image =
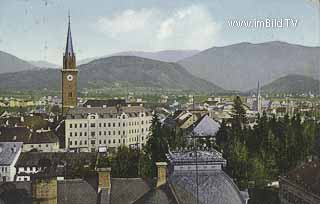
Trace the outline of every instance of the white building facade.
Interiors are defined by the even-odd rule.
[[[67,115],[65,122],[65,133],[66,139],[65,141],[66,149],[70,151],[89,152],[100,152],[113,151],[122,145],[130,147],[141,147],[146,144],[147,138],[148,136],[152,118],[152,113],[141,106],[131,106],[129,105],[125,107],[100,107],[96,108],[80,107],[70,110]]]

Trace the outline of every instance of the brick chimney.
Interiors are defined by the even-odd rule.
[[[156,162],[157,170],[157,182],[156,187],[158,187],[166,183],[167,181],[167,163],[165,162]]]
[[[111,175],[111,168],[97,168],[98,178],[98,192],[102,191],[101,190],[101,189],[105,189],[110,190],[111,188],[111,178],[110,173]]]
[[[57,188],[57,181],[56,177],[38,177],[32,179],[32,203],[35,204],[58,204],[57,197],[58,197]]]

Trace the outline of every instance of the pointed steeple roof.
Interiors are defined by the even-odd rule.
[[[73,56],[74,54],[72,40],[71,30],[70,21],[70,11],[69,14],[68,19],[69,17],[68,25],[68,29],[67,40],[65,54],[66,56],[70,55],[68,56]]]

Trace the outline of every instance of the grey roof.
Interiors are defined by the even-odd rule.
[[[193,134],[193,136],[202,137],[211,136],[215,136],[215,134],[219,131],[220,127],[220,124],[211,118],[207,115],[202,116],[199,120],[195,122],[194,126],[189,126],[194,128],[191,128],[191,130]],[[193,132],[192,130],[193,129]]]
[[[72,41],[71,29],[70,22],[70,18],[69,16],[68,29],[67,40],[65,54],[66,56],[70,55],[68,56],[74,56],[73,46]]]
[[[21,142],[0,142],[0,165],[11,165],[14,160],[16,157],[19,151],[20,150],[23,143]]]
[[[199,164],[211,162],[225,162],[227,161],[223,158],[221,153],[214,149],[208,151],[201,150],[197,150],[197,158],[194,150],[175,151],[171,151],[166,155],[171,165],[182,164],[192,164],[196,162]]]
[[[214,170],[216,171],[199,172],[198,174],[199,204],[244,204],[245,202],[241,195],[239,190],[230,178],[221,170]],[[182,173],[174,173],[169,177],[169,181],[180,204],[194,204],[196,200],[197,191],[196,178],[196,171],[189,171]]]
[[[74,108],[69,110],[67,114],[67,119],[80,118],[87,118],[89,114],[98,114],[100,118],[114,118],[121,115],[122,113],[126,113],[129,117],[138,117],[140,112],[141,113],[145,113],[148,117],[152,113],[147,109],[141,106],[133,106],[127,107],[129,106],[125,106],[117,107],[113,106],[111,107],[104,107],[106,108],[100,107],[90,107],[92,108],[84,107],[80,107]]]
[[[96,204],[97,202],[97,194],[95,190],[90,184],[85,181],[81,179],[71,179],[73,180],[59,181],[58,182],[58,204]]]
[[[146,193],[151,190],[154,185],[152,181],[145,180],[140,178],[112,178],[111,181],[111,192],[110,196],[111,200],[111,204],[129,204],[133,203],[141,197]]]
[[[71,179],[73,180],[58,181],[58,185],[57,189],[58,195],[58,204],[97,204],[97,193],[91,185],[85,181],[81,179]],[[0,185],[0,197],[4,202],[6,204],[32,204],[31,182],[21,181],[23,182],[11,182]]]
[[[165,184],[157,188],[154,188],[148,192],[142,197],[137,200],[134,204],[159,204],[157,203],[166,204],[178,204],[178,203],[173,195],[169,184]]]

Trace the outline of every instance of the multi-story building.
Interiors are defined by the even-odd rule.
[[[100,151],[98,152],[114,151],[118,147],[122,145],[133,147],[141,147],[146,143],[152,118],[152,113],[141,105],[122,104],[122,105],[113,106],[109,107],[105,106],[99,107],[79,107],[69,110],[66,115],[65,123],[66,147],[69,151],[91,152]]]
[[[0,182],[13,181],[14,181],[14,177],[16,173],[16,170],[15,165],[18,159],[21,152],[22,142],[0,142]]]

